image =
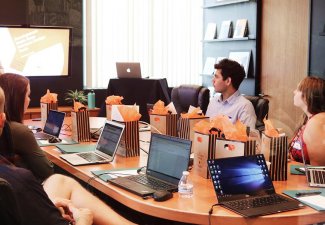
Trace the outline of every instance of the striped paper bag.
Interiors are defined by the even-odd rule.
[[[117,151],[117,154],[126,157],[130,157],[139,156],[140,154],[139,132],[139,121],[132,121],[128,122],[120,122],[124,124],[125,124],[125,128],[123,134],[121,138],[120,144]]]
[[[192,146],[192,150],[194,153],[194,159],[193,168],[195,172],[196,173],[202,177],[205,178],[209,179],[210,175],[208,169],[207,160],[209,159],[213,159],[215,155],[215,148],[216,140],[219,136],[219,134],[204,134],[196,132],[194,132],[194,136]]]
[[[202,117],[200,118],[180,118],[178,122],[178,135],[180,138],[187,139],[193,141],[194,139],[194,131],[193,129],[195,124],[202,120],[209,120],[209,118],[207,117]]]
[[[150,118],[151,132],[156,133],[158,133],[158,131],[163,134],[177,137],[177,127],[178,115],[176,114],[158,115],[154,114],[150,114]]]
[[[49,110],[58,110],[58,102],[52,103],[42,103],[41,101],[40,105],[41,111],[41,121],[45,122],[47,119],[48,113],[49,115]]]
[[[83,111],[76,112],[72,111],[71,113],[72,125],[72,138],[74,141],[81,142],[87,142],[91,141],[90,125],[89,118],[89,111],[87,110],[81,110]]]
[[[270,137],[266,135],[263,132],[262,137],[261,153],[265,155],[265,160],[271,162],[269,172],[272,179],[272,180],[277,181],[283,181],[287,180],[287,166],[288,160],[287,162],[288,156],[288,137],[286,136],[274,137]]]

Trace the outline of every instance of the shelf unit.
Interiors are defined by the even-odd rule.
[[[229,52],[242,51],[251,51],[251,56],[249,64],[248,77],[243,82],[240,87],[241,94],[251,95],[255,95],[260,92],[259,83],[259,64],[260,52],[259,48],[260,38],[259,29],[260,23],[261,1],[251,0],[204,0],[203,13],[203,34],[204,34],[208,23],[217,23],[217,35],[219,37],[222,21],[231,20],[233,24],[233,29],[235,29],[237,19],[248,19],[248,32],[247,37],[239,38],[214,39],[210,40],[202,40],[203,54],[202,65],[205,65],[206,57],[228,57]],[[202,78],[202,85],[209,87],[212,87],[212,75],[201,74]]]

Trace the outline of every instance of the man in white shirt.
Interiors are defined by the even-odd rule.
[[[247,126],[255,130],[256,116],[254,108],[251,102],[244,97],[240,95],[240,92],[238,90],[241,83],[245,77],[245,73],[244,69],[240,64],[235,61],[228,59],[224,59],[214,66],[216,70],[213,80],[213,85],[217,94],[210,102],[207,109],[206,116],[211,118],[215,117],[219,115],[227,115],[234,124],[238,119]]]

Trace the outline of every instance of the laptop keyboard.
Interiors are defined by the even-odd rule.
[[[148,176],[144,174],[143,175],[129,176],[128,179],[139,183],[151,188],[151,189],[158,190],[171,190],[175,189],[175,185],[173,185],[166,183],[154,178]]]
[[[269,195],[271,196],[255,197],[257,198],[244,199],[233,201],[227,202],[226,204],[238,210],[243,210],[251,208],[256,208],[265,206],[274,205],[286,202],[288,201],[287,199],[279,195]]]
[[[93,153],[79,153],[78,155],[89,162],[95,162],[106,161],[106,159]]]
[[[35,138],[40,139],[47,140],[53,137],[55,137],[46,133],[40,132],[37,133],[34,133]]]

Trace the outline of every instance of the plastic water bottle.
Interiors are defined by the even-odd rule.
[[[178,189],[179,195],[183,198],[191,198],[193,195],[193,184],[189,179],[189,172],[187,171],[183,171],[183,174],[180,180],[178,185]]]
[[[91,109],[95,108],[95,94],[93,90],[90,90],[92,91],[88,93],[88,108]]]

